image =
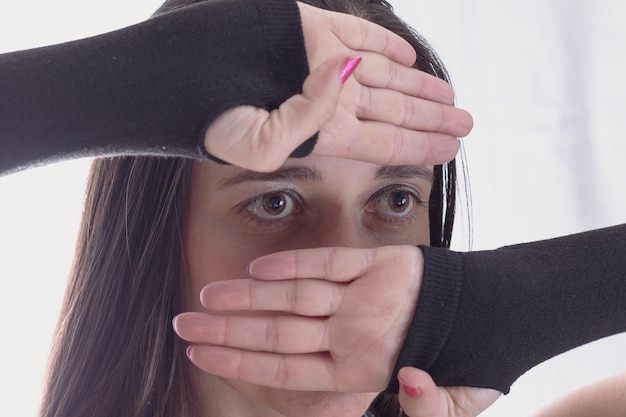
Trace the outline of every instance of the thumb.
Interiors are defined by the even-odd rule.
[[[398,379],[400,384],[399,401],[406,415],[410,417],[476,417],[497,400],[501,393],[492,389],[472,387],[437,387],[428,373],[414,368],[404,367],[398,373]]]
[[[409,367],[404,367],[398,373],[398,378],[400,389],[398,398],[401,406],[405,414],[410,417],[452,417],[445,414],[448,411],[445,403],[445,398],[439,390],[428,373],[418,369]]]
[[[279,108],[271,112],[251,106],[239,106],[226,111],[213,121],[205,133],[204,144],[208,153],[229,163],[248,169],[258,171],[272,171],[278,169],[292,152],[302,143],[320,130],[323,125],[331,119],[335,111],[342,89],[342,81],[352,72],[345,69],[354,69],[361,60],[357,59],[348,60],[344,57],[334,57],[317,67],[305,80],[302,93],[291,97],[281,104]]]

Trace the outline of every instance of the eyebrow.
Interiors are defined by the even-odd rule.
[[[222,189],[249,181],[256,182],[273,182],[295,180],[303,180],[308,181],[321,182],[323,178],[322,174],[318,169],[309,167],[286,167],[269,173],[257,172],[246,170],[218,181],[218,188]],[[376,171],[375,179],[387,179],[400,178],[407,179],[422,178],[428,181],[432,182],[434,177],[433,172],[424,166],[412,165],[402,165],[398,166],[382,166]]]
[[[288,167],[286,168],[282,168],[272,172],[267,173],[250,171],[246,170],[229,177],[225,178],[218,182],[219,188],[225,188],[245,182],[249,181],[264,182],[275,182],[289,180],[305,180],[319,182],[322,180],[322,175],[320,171],[314,168],[304,167]]]
[[[434,179],[434,172],[425,166],[417,165],[400,165],[398,166],[381,166],[376,173],[376,179],[394,179],[392,178],[407,179],[422,178],[433,183]]]

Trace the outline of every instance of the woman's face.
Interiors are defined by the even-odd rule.
[[[429,244],[428,200],[432,185],[432,167],[416,166],[387,167],[358,161],[327,157],[310,156],[304,159],[289,159],[280,170],[270,173],[255,173],[238,168],[209,162],[195,162],[192,170],[184,247],[187,266],[183,305],[186,311],[203,311],[199,298],[200,290],[212,281],[245,278],[248,263],[259,256],[288,249],[339,246],[361,248],[398,244]],[[323,393],[284,391],[223,379],[204,373],[192,366],[193,379],[206,414],[217,415],[223,412],[228,415],[345,416],[361,416],[376,394]]]

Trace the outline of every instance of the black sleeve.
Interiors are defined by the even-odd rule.
[[[134,26],[91,38],[47,47],[0,55],[0,175],[32,166],[74,157],[128,154],[168,155],[201,158],[207,158],[202,142],[204,132],[209,123],[227,108],[246,104],[273,110],[289,96],[299,93],[309,71],[298,9],[294,0],[228,0],[198,3],[154,18]],[[309,140],[296,154],[306,154],[314,146]]]
[[[396,365],[396,371],[403,366],[413,366],[428,371],[438,385],[493,388],[506,393],[517,378],[536,365],[563,352],[598,339],[626,331],[626,225],[612,227],[550,240],[505,247],[492,251],[461,253],[426,247],[422,248],[425,258],[425,277],[414,320]],[[397,393],[397,383],[394,377],[386,392]]]

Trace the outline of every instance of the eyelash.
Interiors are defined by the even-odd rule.
[[[254,197],[240,204],[238,211],[243,217],[247,221],[253,222],[255,227],[270,229],[279,229],[295,220],[294,216],[302,212],[304,206],[304,202],[301,196],[295,191],[291,189],[281,189],[279,190],[271,191]],[[416,206],[428,207],[428,203],[423,201],[420,197],[417,191],[405,185],[397,184],[391,184],[375,192],[366,202],[366,207],[380,200],[381,198],[393,193],[406,193],[413,201],[414,206],[411,213],[398,217],[384,215],[375,210],[370,210],[366,208],[366,212],[376,218],[376,220],[388,225],[393,226],[400,227],[409,223],[416,217]],[[254,214],[251,210],[252,205],[263,201],[267,196],[280,195],[281,193],[291,199],[296,206],[293,213],[281,218],[264,219]]]
[[[255,227],[271,229],[272,228],[280,228],[294,220],[293,215],[301,212],[304,204],[302,199],[298,193],[291,189],[281,189],[279,190],[271,191],[254,197],[240,204],[239,211],[243,216],[246,221],[254,222]],[[267,197],[273,195],[278,195],[282,194],[292,199],[296,207],[293,213],[285,217],[272,219],[264,219],[251,213],[250,207],[254,204],[261,201]]]
[[[414,207],[412,207],[412,211],[402,216],[393,216],[381,215],[378,211],[366,209],[368,213],[375,217],[379,221],[391,226],[401,227],[413,221],[416,215],[416,206],[428,207],[428,203],[422,200],[418,192],[410,187],[399,184],[391,184],[377,191],[370,197],[366,203],[366,207],[373,203],[380,200],[383,197],[388,196],[393,193],[406,193],[413,201]]]

